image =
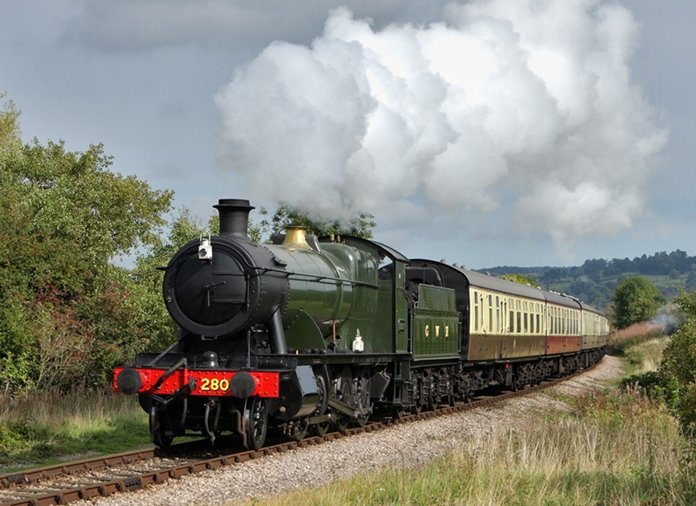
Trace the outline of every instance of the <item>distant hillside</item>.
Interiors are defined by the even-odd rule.
[[[677,250],[670,253],[659,252],[649,256],[644,254],[640,257],[608,260],[600,259],[587,260],[579,267],[523,267],[505,266],[478,270],[497,276],[508,273],[518,273],[534,278],[540,287],[562,293],[567,293],[599,308],[606,309],[610,302],[617,284],[623,278],[634,275],[641,275],[651,280],[660,290],[667,299],[677,295],[683,290],[696,290],[696,256],[690,257],[683,251]]]

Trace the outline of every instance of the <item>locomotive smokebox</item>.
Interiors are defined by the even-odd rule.
[[[249,241],[248,234],[248,226],[249,214],[255,207],[251,206],[249,200],[241,199],[220,199],[218,204],[213,207],[218,210],[220,219],[220,236],[240,240]]]

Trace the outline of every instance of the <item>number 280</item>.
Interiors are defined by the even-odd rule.
[[[200,391],[225,391],[229,390],[229,380],[224,378],[222,379],[212,378],[202,378],[201,383]]]

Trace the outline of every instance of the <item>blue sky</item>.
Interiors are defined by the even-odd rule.
[[[375,237],[410,256],[442,258],[474,268],[498,265],[574,265],[588,258],[628,257],[678,248],[696,255],[695,156],[696,66],[690,63],[696,44],[691,24],[696,7],[689,2],[575,0],[568,2],[494,0],[490,2],[367,2],[206,1],[0,0],[0,87],[22,112],[21,123],[24,139],[62,140],[74,151],[100,141],[114,158],[114,169],[176,192],[176,203],[205,219],[219,197],[248,198],[271,209],[282,199],[329,216],[361,210],[374,213],[378,226]]]

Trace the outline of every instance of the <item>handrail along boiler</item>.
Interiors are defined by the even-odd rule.
[[[332,426],[343,429],[352,424],[363,424],[372,416],[391,416],[466,399],[495,384],[518,388],[586,367],[603,357],[609,327],[604,314],[576,299],[425,259],[409,259],[385,244],[354,237],[315,238],[300,227],[289,227],[281,241],[263,246],[251,243],[247,234],[249,212],[254,209],[246,199],[224,199],[215,206],[220,214],[220,234],[190,241],[174,255],[164,270],[163,292],[165,305],[180,329],[178,339],[162,353],[139,353],[133,367],[120,367],[114,370],[114,390],[126,394],[137,394],[142,408],[149,413],[152,442],[162,447],[169,446],[174,437],[194,432],[207,435],[212,441],[223,432],[237,433],[247,448],[262,447],[270,430],[298,440],[310,433],[323,434]]]

